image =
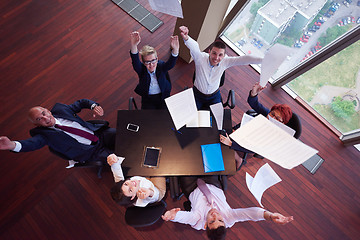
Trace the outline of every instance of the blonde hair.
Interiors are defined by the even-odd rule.
[[[148,45],[144,45],[146,46],[143,46],[139,53],[140,53],[142,60],[143,61],[144,61],[144,57],[152,54],[155,54],[155,57],[157,57],[157,53],[155,49],[152,47]]]

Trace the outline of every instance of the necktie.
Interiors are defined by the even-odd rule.
[[[197,181],[197,183],[198,187],[203,194],[204,194],[207,199],[208,202],[211,206],[213,203],[213,196],[210,191],[206,184],[202,179],[198,178]]]
[[[55,127],[62,130],[67,132],[70,133],[75,134],[82,137],[87,139],[93,142],[97,142],[98,141],[98,137],[90,133],[83,130],[72,127],[55,124]]]

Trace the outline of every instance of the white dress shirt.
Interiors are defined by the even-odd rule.
[[[257,64],[261,64],[263,58],[259,58],[250,56],[241,56],[231,57],[226,55],[220,63],[216,66],[211,66],[209,59],[209,54],[201,51],[197,42],[189,36],[188,40],[185,41],[185,45],[189,48],[191,55],[195,63],[196,75],[194,85],[198,90],[204,94],[211,94],[215,92],[219,88],[220,84],[220,80],[223,73],[227,68],[234,66],[240,65]]]
[[[149,74],[151,79],[149,89],[149,93],[147,94],[152,95],[153,95],[161,93],[161,90],[158,83],[156,75],[156,69],[151,73],[148,71]]]
[[[224,191],[211,184],[206,184],[213,196],[213,207],[219,211],[223,217],[226,229],[232,227],[236,222],[251,221],[257,221],[264,220],[264,209],[258,207],[244,208],[232,209],[226,201]],[[197,188],[190,194],[189,199],[191,203],[191,211],[178,211],[173,222],[177,222],[190,225],[194,228],[198,230],[202,229],[205,230],[206,217],[208,212],[212,207],[208,202],[204,194],[199,190],[201,189]]]
[[[130,180],[140,180],[140,188],[147,188],[153,190],[153,195],[152,197],[148,197],[144,199],[139,199],[139,197],[134,205],[136,206],[143,207],[144,207],[151,203],[158,201],[159,197],[159,191],[154,185],[151,181],[143,177],[137,176],[133,176],[135,177],[131,177]]]
[[[130,180],[140,180],[140,187],[152,189],[154,193],[152,197],[148,197],[145,199],[140,199],[138,198],[134,205],[140,207],[144,207],[150,203],[154,203],[154,202],[158,201],[160,192],[158,188],[154,186],[154,184],[149,180],[143,177],[137,176],[135,176],[130,178]],[[118,157],[118,161],[110,166],[113,173],[115,183],[125,179],[123,173],[121,166],[122,161],[123,163],[124,158],[120,157]]]

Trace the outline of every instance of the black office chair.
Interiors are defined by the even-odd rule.
[[[100,180],[102,177],[102,171],[103,167],[105,164],[101,161],[92,161],[90,162],[80,163],[78,162],[74,164],[74,167],[80,167],[78,168],[89,167],[96,167],[97,169],[97,175]],[[49,151],[55,155],[61,158],[70,161],[68,160],[73,160],[71,159],[70,159],[62,153],[55,150],[49,146]],[[86,122],[88,122],[94,124],[101,124],[105,126],[103,127],[107,127],[109,126],[109,122],[104,120],[90,120]]]
[[[138,108],[134,98],[132,97],[130,97],[129,100],[128,106],[128,110],[138,110]]]
[[[183,195],[188,199],[190,194],[197,186],[197,178],[201,178],[207,183],[213,184],[214,185],[219,188],[223,189],[224,191],[227,190],[228,184],[228,180],[226,175],[207,175],[203,176],[187,176],[179,177],[175,176],[173,177],[169,177],[170,191],[171,197],[174,199],[180,200]]]
[[[230,89],[232,90],[229,90],[227,100],[225,103],[223,101],[223,106],[224,108],[228,106],[231,110],[232,109],[235,107],[235,94],[234,90]]]
[[[234,90],[230,89],[228,93],[227,100],[226,102],[223,102],[223,99],[222,101],[224,109],[226,107],[230,107],[228,108],[233,109],[235,106],[235,94]],[[222,87],[224,85],[225,77],[226,76],[225,71],[224,71],[222,75],[220,80],[220,84],[219,87]],[[193,83],[194,83],[196,75],[195,71],[194,70],[193,79]]]
[[[202,178],[206,183],[211,184],[217,187],[223,189],[221,190],[226,191],[228,186],[228,180],[226,175],[207,175],[205,176],[199,176],[183,177],[179,177],[178,180],[180,187],[182,191],[183,192],[179,193],[178,198],[179,200],[184,194],[187,199],[188,199],[191,192],[195,190],[197,186],[197,180],[198,178]],[[191,210],[191,204],[189,200],[186,200],[183,204],[184,208],[187,212]]]
[[[149,226],[157,222],[161,217],[165,211],[166,205],[165,201],[161,200],[160,202],[157,202],[149,205],[145,207],[138,207],[134,206],[130,207],[127,208],[125,214],[125,222],[129,225],[136,228]]]
[[[299,117],[296,113],[293,112],[292,116],[288,123],[286,125],[295,130],[294,138],[299,139],[300,136],[302,131],[301,121]]]
[[[85,167],[96,167],[97,169],[97,175],[100,180],[102,177],[102,171],[104,164],[102,161],[93,161],[91,162],[87,162],[83,163],[77,162],[74,164],[74,167],[82,168]],[[66,156],[50,147],[49,148],[50,152],[59,157],[66,160],[73,160],[71,159],[70,159]]]

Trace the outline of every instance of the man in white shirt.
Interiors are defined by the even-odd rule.
[[[216,103],[221,102],[221,97],[219,89],[221,77],[226,69],[233,66],[253,64],[261,64],[263,58],[259,58],[250,56],[243,56],[231,57],[226,55],[225,50],[226,47],[224,43],[220,41],[216,41],[211,45],[209,53],[201,52],[198,43],[188,35],[189,31],[186,26],[181,26],[180,28],[181,35],[186,45],[189,49],[192,57],[195,63],[195,78],[193,90],[197,106],[198,109],[205,108]]]
[[[180,211],[180,208],[175,208],[166,212],[162,217],[164,221],[170,221],[188,224],[197,230],[206,230],[209,238],[212,239],[216,236],[220,235],[219,239],[226,234],[226,228],[232,227],[236,222],[268,220],[280,224],[285,224],[293,220],[293,216],[286,217],[279,213],[273,213],[258,207],[244,208],[232,209],[227,202],[223,190],[211,184],[206,184],[212,196],[212,203],[209,203],[207,196],[197,187],[190,193],[189,198],[191,205],[191,211]]]

